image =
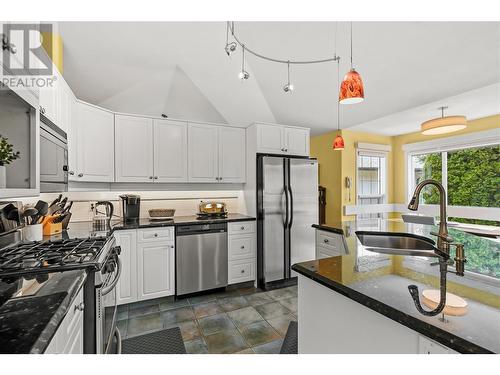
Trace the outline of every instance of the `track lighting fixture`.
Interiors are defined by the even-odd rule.
[[[239,79],[243,81],[243,80],[247,80],[250,76],[248,72],[245,69],[245,58],[244,60],[245,52],[245,45],[242,45],[242,68],[239,74],[238,75]]]
[[[284,92],[287,93],[292,93],[294,89],[294,85],[290,83],[290,61],[288,61],[287,64],[287,83],[283,88]]]
[[[229,43],[229,23],[227,23],[226,34],[226,40],[225,51],[228,56],[230,56],[231,53],[235,51],[237,46],[236,42],[232,41],[234,42]]]

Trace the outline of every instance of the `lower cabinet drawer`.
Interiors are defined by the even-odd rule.
[[[228,266],[228,284],[233,284],[242,282],[255,280],[255,268],[256,258],[250,259],[229,261]]]
[[[137,234],[137,240],[139,243],[144,242],[165,241],[166,240],[174,241],[174,227],[165,227],[167,228],[157,227],[159,228],[138,229]]]
[[[228,237],[228,260],[236,260],[254,258],[256,257],[255,235],[238,236],[230,235]]]

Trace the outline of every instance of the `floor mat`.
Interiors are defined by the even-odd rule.
[[[298,354],[298,325],[296,321],[291,321],[290,323],[279,354]]]
[[[122,340],[122,354],[186,354],[186,351],[179,326],[174,328],[171,328]]]

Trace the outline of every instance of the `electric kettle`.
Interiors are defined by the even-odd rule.
[[[95,203],[93,211],[93,229],[99,231],[108,230],[110,227],[110,221],[112,218],[114,210],[113,204],[108,201],[99,201]],[[104,207],[104,210],[100,210],[99,207]]]

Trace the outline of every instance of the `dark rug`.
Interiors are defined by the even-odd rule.
[[[186,354],[186,351],[179,326],[174,328],[171,328],[122,340],[122,354]]]
[[[298,323],[292,320],[289,324],[288,329],[281,348],[280,354],[298,354]]]

